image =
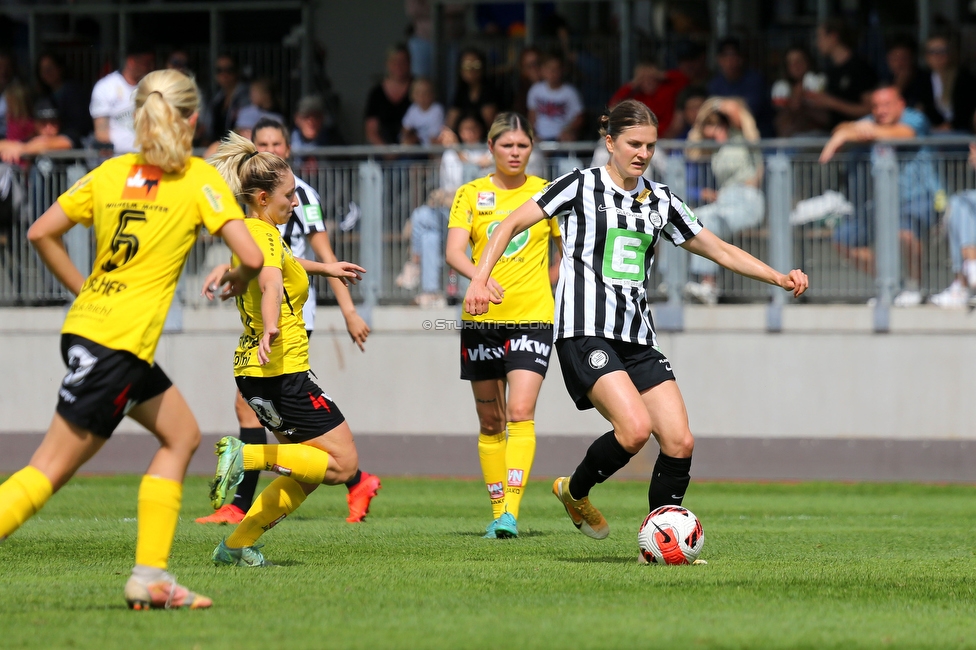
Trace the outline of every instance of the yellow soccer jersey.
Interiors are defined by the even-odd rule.
[[[278,326],[280,333],[272,345],[269,362],[262,366],[258,359],[258,345],[264,329],[261,313],[262,292],[256,279],[250,283],[245,293],[237,297],[237,304],[244,327],[234,359],[234,376],[263,377],[272,377],[309,370],[308,353],[308,339],[302,313],[303,307],[308,297],[309,285],[308,276],[285,243],[276,227],[257,218],[249,218],[244,221],[264,256],[264,266],[281,268],[284,290]],[[235,256],[233,261],[235,265],[240,262]]]
[[[197,238],[201,225],[216,234],[228,220],[244,218],[226,183],[215,169],[200,158],[192,157],[183,173],[171,174],[146,163],[140,154],[128,154],[108,160],[78,181],[57,200],[71,221],[94,228],[97,249],[92,271],[68,312],[62,331],[82,336],[111,349],[128,351],[151,364],[186,257]]]
[[[552,323],[554,318],[554,301],[548,275],[550,236],[560,236],[556,218],[540,221],[529,229],[515,236],[493,269],[492,276],[506,291],[501,305],[490,304],[487,314],[476,316],[462,312],[462,320],[497,322],[539,322]],[[466,184],[458,189],[450,214],[449,228],[463,228],[469,232],[473,263],[477,264],[495,227],[508,215],[546,186],[546,180],[530,175],[521,187],[513,190],[505,190],[495,186],[490,175]]]

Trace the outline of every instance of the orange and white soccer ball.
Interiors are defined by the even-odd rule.
[[[701,523],[693,513],[681,506],[662,506],[649,513],[641,525],[638,535],[641,558],[648,564],[691,564],[699,557],[704,543],[704,533]]]

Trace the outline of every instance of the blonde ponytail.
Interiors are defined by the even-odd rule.
[[[259,152],[251,141],[232,131],[221,143],[216,152],[206,161],[217,169],[235,195],[237,200],[252,206],[256,204],[258,194],[263,191],[270,195],[274,193],[281,181],[283,172],[290,171],[289,165],[281,158],[269,152]]]
[[[192,153],[193,128],[188,119],[199,109],[199,95],[195,83],[191,78],[176,70],[161,70],[147,74],[138,85],[135,96],[136,110],[134,120],[136,143],[147,163],[157,166],[169,173],[183,172]]]

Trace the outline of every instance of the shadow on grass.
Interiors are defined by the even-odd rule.
[[[445,536],[472,537],[484,537],[485,532],[471,531],[454,531],[456,532],[445,533]],[[548,534],[540,531],[524,531],[519,533],[519,538],[545,537]]]
[[[562,562],[575,563],[627,564],[637,564],[636,556],[632,557],[610,556],[604,556],[602,557],[570,557],[558,558],[557,560]]]

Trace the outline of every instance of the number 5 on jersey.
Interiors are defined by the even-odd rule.
[[[112,255],[102,266],[103,271],[110,272],[131,261],[139,250],[139,240],[137,236],[125,230],[133,223],[146,222],[145,212],[132,210],[122,210],[119,216],[119,224],[113,236],[111,244]]]

